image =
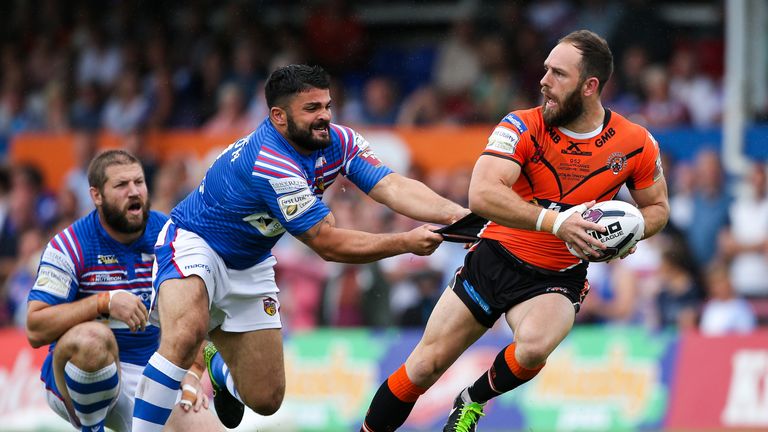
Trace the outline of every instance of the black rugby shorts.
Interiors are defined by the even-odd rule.
[[[558,293],[567,297],[572,303],[577,313],[589,290],[589,285],[586,279],[586,266],[585,262],[567,271],[559,272],[537,268],[518,259],[496,241],[484,239],[466,255],[464,265],[458,270],[451,287],[480,323],[490,329],[499,317],[514,306],[536,296],[549,293]]]

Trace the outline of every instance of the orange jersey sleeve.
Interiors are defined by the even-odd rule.
[[[658,145],[645,129],[606,109],[606,116],[603,127],[591,134],[579,134],[558,128],[548,127],[544,124],[540,108],[510,113],[499,123],[489,139],[484,154],[513,160],[521,166],[522,172],[512,189],[524,199],[542,207],[560,211],[591,200],[605,201],[613,198],[624,183],[637,190],[647,187],[660,178]],[[517,257],[533,265],[552,270],[563,270],[578,264],[579,260],[568,251],[563,241],[552,234],[505,227],[491,222],[483,230],[480,237],[497,240]]]

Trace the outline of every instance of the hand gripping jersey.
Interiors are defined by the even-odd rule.
[[[124,290],[140,297],[148,311],[153,298],[152,277],[152,267],[154,259],[154,243],[168,217],[151,210],[145,232],[138,240],[128,245],[116,241],[105,231],[98,218],[98,214],[95,210],[52,238],[43,253],[35,283],[29,295],[29,300],[37,300],[52,305],[73,302],[85,297],[114,290]],[[145,331],[130,332],[126,324],[116,320],[103,319],[113,330],[118,346],[120,361],[144,366],[159,344],[159,328],[149,323]],[[50,372],[52,353],[55,343],[49,346],[49,354],[43,367],[43,376]]]
[[[286,230],[295,236],[303,233],[325,217],[330,211],[321,200],[324,191],[342,174],[367,194],[382,178],[392,172],[375,156],[362,136],[347,127],[331,124],[331,145],[308,155],[299,154],[267,118],[254,132],[232,144],[220,154],[208,170],[199,187],[173,209],[170,219],[179,227],[195,233],[205,240],[222,258],[229,268],[240,270],[254,266],[271,256],[271,249]]]
[[[496,127],[490,137],[483,154],[508,159],[520,165],[522,172],[512,189],[524,199],[542,207],[560,211],[591,200],[600,202],[612,199],[624,183],[631,189],[643,189],[652,185],[663,175],[658,144],[648,131],[606,108],[603,127],[591,133],[581,134],[544,125],[541,107],[509,113]],[[551,233],[509,228],[490,222],[482,232],[480,237],[497,240],[515,256],[533,265],[550,270],[562,270],[578,264],[579,260],[568,251],[564,242]]]

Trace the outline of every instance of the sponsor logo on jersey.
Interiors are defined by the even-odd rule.
[[[153,254],[142,253],[144,252],[141,253],[141,258],[142,262],[150,262],[154,260],[155,259],[155,255]]]
[[[303,213],[313,205],[317,199],[313,193],[306,189],[296,193],[282,196],[278,198],[278,203],[281,211],[286,220],[289,221],[294,219]]]
[[[603,133],[595,140],[595,144],[598,148],[601,147],[616,134],[615,130],[611,127],[612,128],[609,128]]]
[[[45,250],[41,259],[41,263],[48,263],[53,265],[63,270],[69,271],[70,273],[74,274],[75,270],[74,265],[70,257],[64,253],[49,246]]]
[[[308,187],[306,179],[295,177],[287,177],[289,178],[270,179],[269,182],[275,193],[280,194],[291,192]]]
[[[362,151],[358,155],[358,157],[364,160],[364,161],[377,168],[383,165],[383,163],[375,154],[372,149],[368,148]]]
[[[277,313],[278,309],[278,305],[276,300],[269,297],[267,297],[263,299],[263,305],[265,313],[270,316],[274,316]]]
[[[619,152],[613,152],[609,157],[606,164],[609,169],[616,175],[623,170],[626,164],[626,154]]]
[[[67,273],[57,268],[51,266],[43,265],[39,269],[37,278],[33,289],[40,291],[46,292],[55,296],[63,298],[67,298],[68,296],[72,280],[71,276]]]
[[[115,264],[119,264],[119,262],[116,256],[112,254],[110,255],[98,255],[97,258],[98,263],[104,265]]]
[[[497,126],[489,138],[486,148],[486,150],[490,150],[510,154],[514,154],[520,138],[516,133],[502,126]]]
[[[584,151],[579,147],[583,145],[589,145],[585,142],[575,142],[567,139],[568,143],[568,147],[566,149],[562,149],[560,153],[565,154],[580,156],[591,156],[593,152]]]
[[[257,213],[243,218],[243,221],[247,222],[257,229],[264,237],[274,237],[280,235],[286,231],[280,222],[267,213]]]
[[[513,113],[509,113],[508,115],[504,117],[503,122],[507,122],[513,125],[517,129],[520,134],[522,134],[528,130],[527,126],[524,123],[517,115]]]
[[[123,275],[119,274],[107,274],[101,273],[99,274],[95,274],[90,277],[91,281],[97,283],[101,283],[114,282],[123,280]]]
[[[359,149],[363,150],[367,149],[370,145],[368,141],[360,134],[356,132],[355,131],[354,138],[354,143]]]
[[[554,128],[550,127],[548,129],[547,127],[547,132],[550,138],[555,144],[559,143],[561,139],[557,132],[556,132]]]

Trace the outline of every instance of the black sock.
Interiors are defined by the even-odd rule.
[[[523,384],[533,378],[538,372],[540,368],[532,370],[522,368],[517,362],[514,356],[514,343],[506,347],[497,355],[491,368],[478,378],[477,381],[468,388],[468,393],[473,402],[483,403],[497,396],[513,389]],[[517,376],[512,370],[510,366],[510,362],[520,371]]]
[[[373,432],[392,432],[404,424],[413,408],[416,402],[404,402],[394,395],[390,389],[386,379],[379,388],[374,397],[370,405],[364,421],[365,422],[363,431],[367,430]]]

